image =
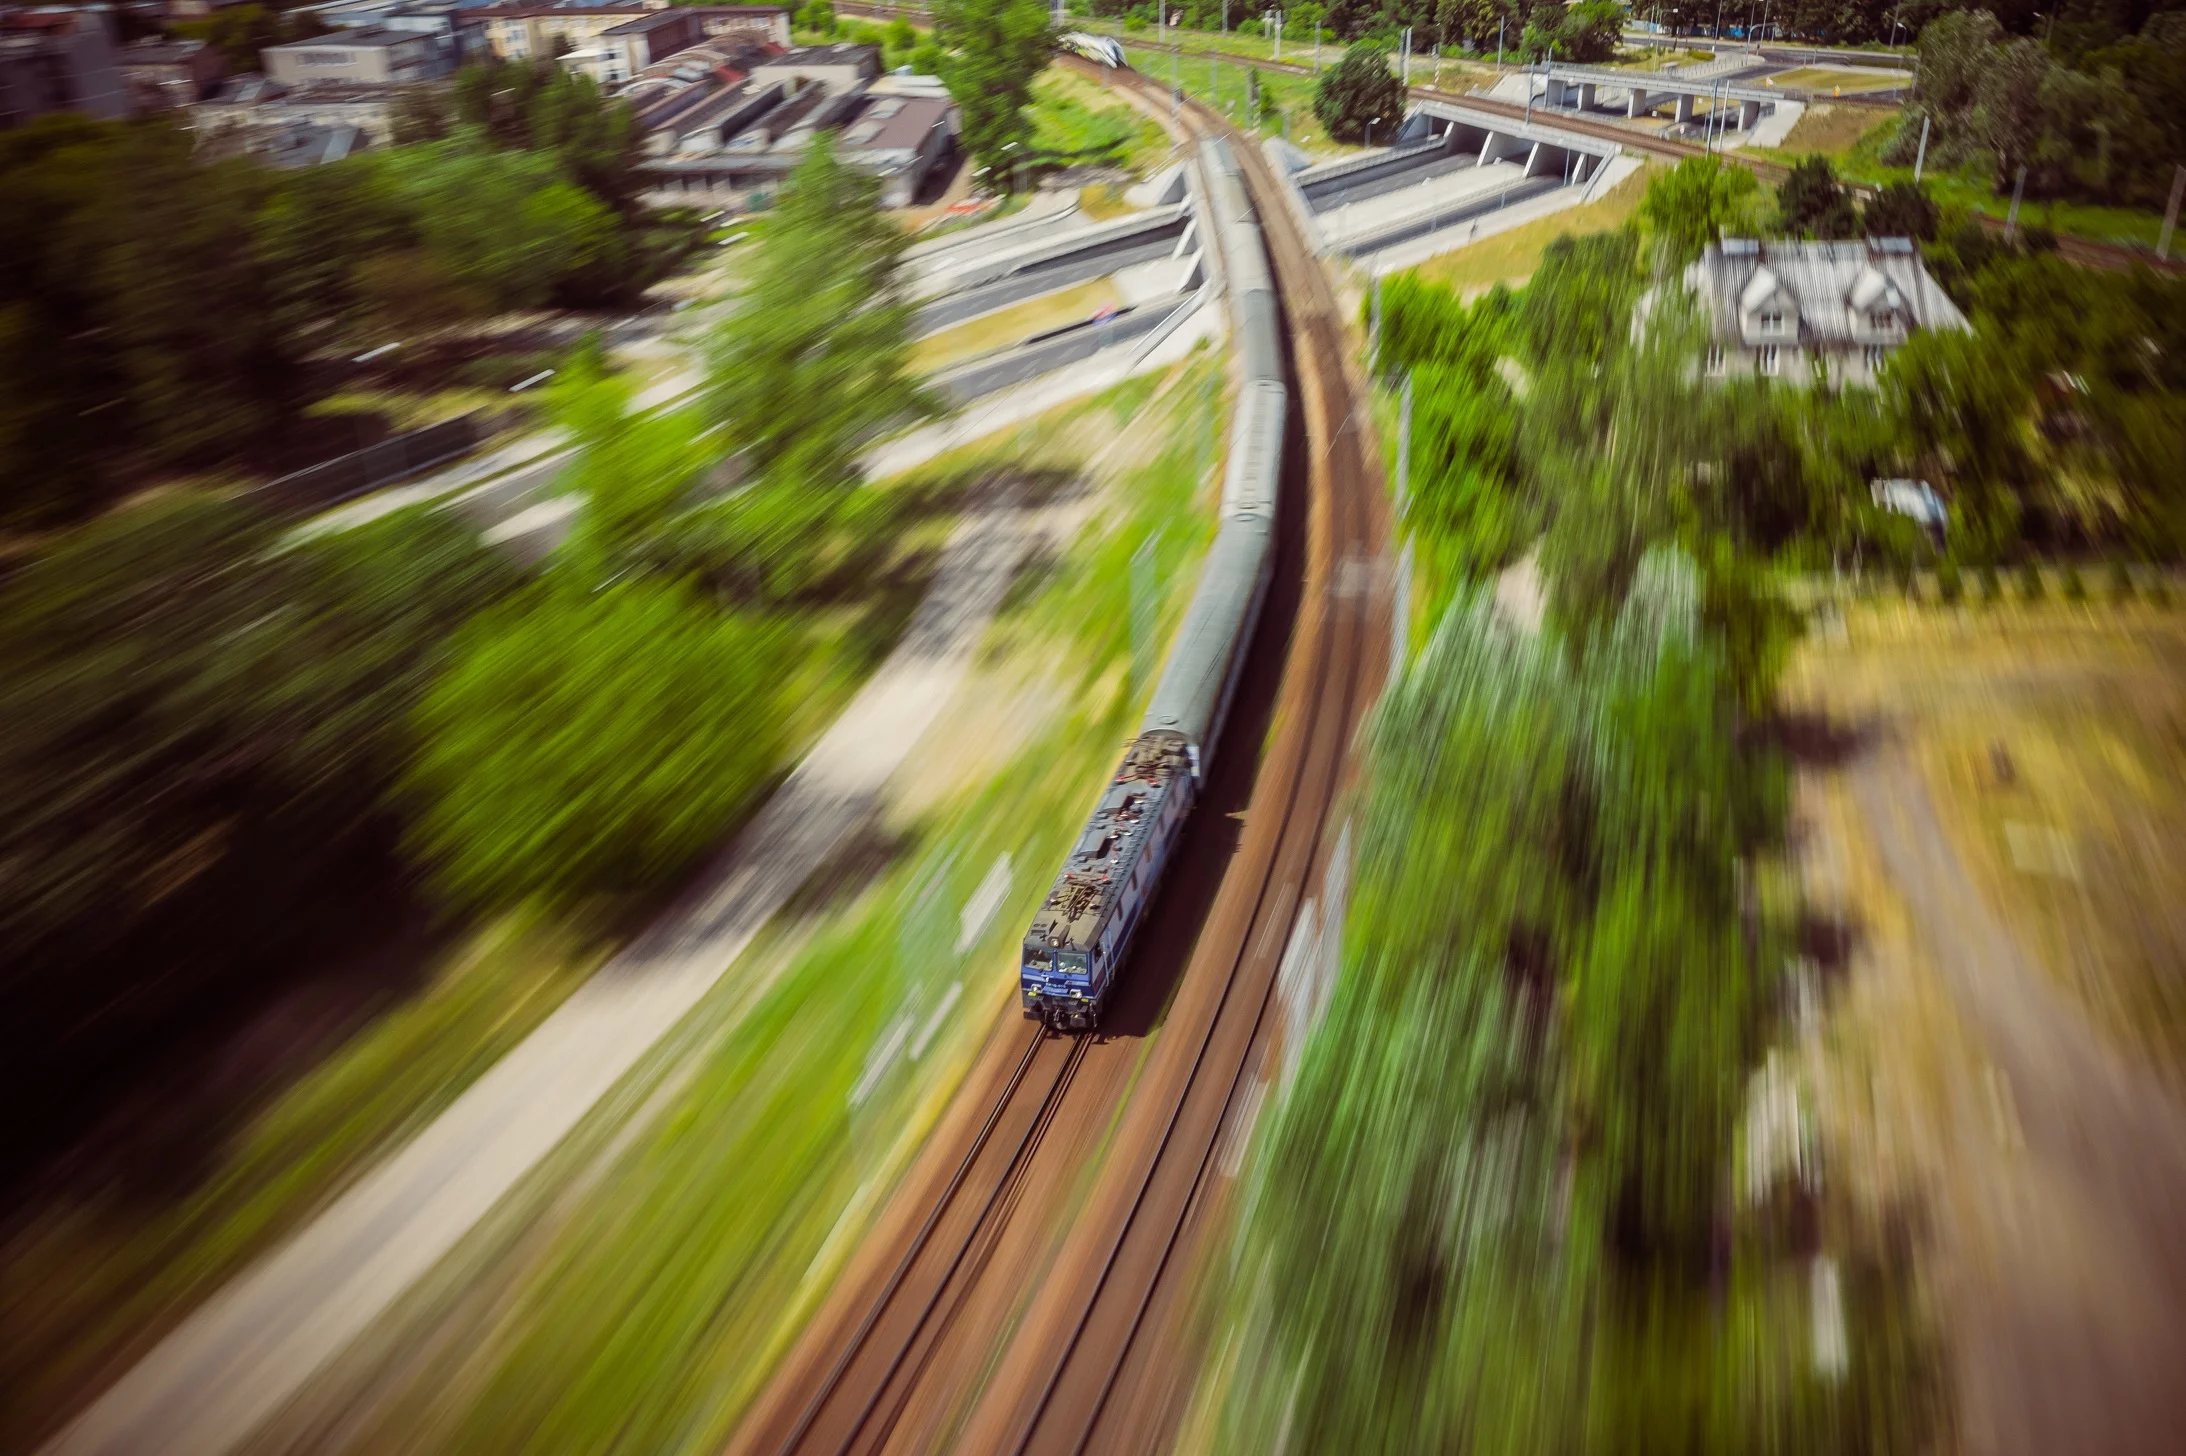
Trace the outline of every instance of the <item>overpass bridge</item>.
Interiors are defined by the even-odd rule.
[[[1698,101],[1707,100],[1711,111],[1737,104],[1737,127],[1747,130],[1786,97],[1776,90],[1733,83],[1719,78],[1681,75],[1675,72],[1635,72],[1575,64],[1550,62],[1531,68],[1527,74],[1546,82],[1544,103],[1551,108],[1569,108],[1584,112],[1601,110],[1620,111],[1628,118],[1641,118],[1667,106],[1673,107],[1676,122],[1692,122]]]

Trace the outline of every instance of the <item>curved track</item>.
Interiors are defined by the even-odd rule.
[[[1238,1103],[1248,1097],[1274,1031],[1270,1012],[1276,973],[1301,901],[1326,852],[1325,825],[1344,781],[1351,740],[1385,665],[1388,622],[1384,577],[1371,568],[1387,530],[1379,460],[1350,374],[1341,311],[1321,269],[1300,240],[1257,148],[1242,137],[1236,149],[1261,220],[1288,326],[1298,409],[1287,451],[1277,573],[1228,735],[1236,746],[1266,740],[1260,759],[1238,750],[1218,766],[1129,970],[1144,1005],[1120,1005],[1100,1037],[1068,1041],[1009,1024],[998,1030],[952,1116],[731,1446],[739,1452],[1146,1450],[1163,1443],[1188,1389],[1192,1361],[1172,1358],[1190,1249],[1218,1188],[1216,1151]],[[1230,130],[1221,120],[1189,105],[1178,116],[1137,74],[1083,67],[1090,76],[1128,90],[1186,139]]]

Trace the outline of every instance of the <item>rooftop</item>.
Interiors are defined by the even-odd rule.
[[[944,123],[953,103],[939,98],[882,96],[870,99],[859,115],[843,130],[841,141],[846,149],[879,151],[917,148],[933,128]]]
[[[1871,331],[1863,317],[1877,309],[1888,310],[1911,329],[1966,329],[1965,317],[1926,272],[1918,250],[1907,238],[1830,242],[1730,238],[1712,246],[1687,270],[1687,280],[1714,316],[1719,333],[1737,331],[1741,318],[1768,308],[1796,321],[1800,338],[1812,341],[1850,343],[1867,341]]]

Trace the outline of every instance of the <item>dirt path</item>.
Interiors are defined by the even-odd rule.
[[[434,1122],[277,1249],[191,1315],[45,1448],[52,1456],[217,1453],[238,1445],[456,1244],[728,970],[779,906],[874,813],[882,787],[904,762],[971,668],[975,650],[1032,538],[1021,511],[999,507],[968,520],[950,541],[932,591],[894,653],[688,899],[598,974]]]
[[[1962,1139],[1951,1155],[1954,1176],[1938,1191],[1939,1291],[1947,1326],[1961,1450],[1981,1456],[2081,1452],[2171,1454],[2186,1445],[2186,1178],[2186,1113],[2166,1089],[2103,1038],[2001,922],[1939,822],[1927,784],[1899,743],[1866,751],[1846,772],[1853,802],[1909,912],[1913,929],[1988,1070],[1982,1095],[1961,1083],[1949,1093],[1945,1133]]]

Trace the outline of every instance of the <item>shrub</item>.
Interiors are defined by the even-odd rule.
[[[1945,562],[1939,568],[1937,574],[1937,588],[1939,601],[1947,605],[1959,602],[1963,594],[1963,584],[1961,572],[1955,563]]]
[[[534,900],[567,904],[592,894],[651,890],[669,883],[721,840],[774,767],[781,734],[774,699],[787,665],[783,641],[773,628],[752,618],[719,614],[684,586],[637,580],[595,594],[568,590],[527,595],[482,616],[457,637],[453,663],[427,695],[416,714],[422,746],[406,785],[419,810],[412,841],[451,901],[483,907]]]
[[[1316,89],[1313,111],[1331,137],[1344,142],[1364,141],[1370,129],[1379,131],[1385,140],[1393,139],[1404,112],[1405,100],[1402,82],[1390,71],[1386,53],[1378,46],[1364,42],[1351,46],[1337,64],[1324,73]]]
[[[2112,562],[2109,575],[2109,588],[2111,599],[2121,604],[2130,602],[2134,595],[2134,584],[2130,570],[2126,563],[2121,560]]]
[[[1992,564],[1985,563],[1979,570],[1980,598],[1986,604],[1993,604],[2001,601],[2003,590],[1996,567]]]
[[[2018,585],[2022,601],[2033,602],[2042,600],[2045,595],[2045,588],[2039,565],[2033,562],[2023,564],[2018,574]]]
[[[2083,602],[2088,598],[2084,582],[2076,565],[2067,565],[2064,570],[2062,580],[2062,594],[2067,601]]]

